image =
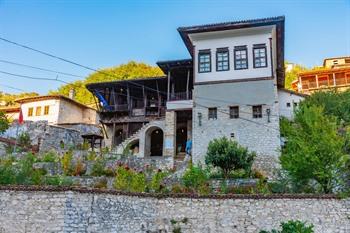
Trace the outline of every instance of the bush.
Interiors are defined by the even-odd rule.
[[[192,189],[196,191],[199,191],[200,189],[204,189],[205,185],[206,187],[209,179],[207,171],[203,169],[200,165],[198,166],[190,165],[188,169],[185,172],[182,178],[182,182],[186,188]]]
[[[211,165],[217,167],[221,169],[225,178],[228,178],[230,173],[232,170],[243,169],[249,173],[250,173],[252,164],[254,159],[256,155],[254,152],[248,152],[248,149],[237,144],[237,142],[230,140],[225,137],[219,139],[215,139],[209,143],[207,154],[205,158],[206,165]]]
[[[265,231],[260,231],[260,233],[312,233],[314,232],[313,227],[315,227],[311,224],[307,226],[305,222],[302,222],[298,220],[295,221],[291,220],[287,222],[282,222],[280,225],[282,229],[281,231],[277,230]]]
[[[154,174],[153,175],[150,184],[150,189],[155,192],[160,192],[163,186],[162,183],[164,179],[168,174],[167,172],[163,172],[160,170],[159,170]]]
[[[64,174],[66,175],[70,175],[72,173],[73,169],[72,161],[73,159],[73,154],[71,150],[70,150],[66,152],[65,152],[62,158],[61,159],[61,163],[63,171]]]
[[[104,161],[102,159],[98,159],[98,161],[97,159],[93,165],[91,175],[94,176],[101,176],[105,175],[105,168],[104,168],[105,166]]]
[[[21,133],[18,138],[18,144],[24,147],[30,147],[31,145],[31,140],[29,134],[26,132],[22,133]]]
[[[44,182],[45,185],[62,186],[68,186],[73,184],[73,181],[67,177],[63,176],[52,176],[48,177],[45,177]]]
[[[80,176],[84,174],[85,174],[86,170],[86,168],[84,164],[81,160],[82,159],[79,159],[77,160],[72,173],[73,176]]]
[[[141,172],[137,172],[127,167],[122,166],[118,166],[116,170],[116,178],[114,183],[114,187],[118,190],[134,192],[145,192],[146,188],[146,178],[145,174]]]
[[[55,153],[57,152],[51,151],[48,152],[43,155],[41,160],[43,161],[41,162],[58,162],[59,159],[57,154]]]
[[[90,151],[88,154],[86,159],[88,160],[86,161],[95,161],[97,159],[96,152],[94,151]]]
[[[0,134],[6,131],[9,127],[9,122],[7,118],[6,117],[5,113],[2,111],[0,111]]]

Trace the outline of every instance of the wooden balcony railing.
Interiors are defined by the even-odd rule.
[[[170,101],[186,100],[188,100],[192,99],[192,92],[188,91],[190,92],[179,92],[170,94]]]

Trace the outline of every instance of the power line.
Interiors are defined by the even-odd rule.
[[[57,79],[47,78],[36,77],[24,75],[11,73],[10,72],[2,71],[0,69],[0,73],[1,73],[13,76],[25,78],[30,79],[36,80],[49,81],[55,81],[67,84],[71,84],[67,82],[56,78]]]
[[[0,40],[29,50],[57,59],[86,69],[92,71],[103,74],[107,76],[119,78],[119,77],[104,71],[93,68],[64,58],[36,49],[19,43],[0,37]],[[151,88],[129,80],[123,80],[137,86],[143,87],[156,92],[160,92],[160,91],[153,88]],[[162,92],[166,94],[168,93],[166,92]]]
[[[1,86],[15,90],[25,92],[29,92],[27,91],[22,89],[7,85],[3,84],[0,83],[0,87]]]
[[[83,78],[85,77],[83,76],[77,75],[69,73],[53,70],[45,68],[38,67],[24,64],[20,63],[18,63],[6,60],[0,59],[0,62],[9,64],[14,65],[30,68],[39,70],[53,73],[60,74],[68,76]]]

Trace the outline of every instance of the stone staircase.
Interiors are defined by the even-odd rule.
[[[118,154],[123,154],[124,150],[128,145],[130,143],[135,140],[139,140],[140,138],[140,133],[148,127],[153,122],[150,122],[144,125],[138,130],[133,134],[121,142],[113,151],[114,152]]]

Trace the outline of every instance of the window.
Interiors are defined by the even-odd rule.
[[[33,107],[29,107],[31,108],[28,108],[28,117],[34,116],[33,115]]]
[[[254,68],[258,68],[267,67],[266,47],[266,46],[267,45],[263,44],[253,45],[253,52]]]
[[[199,52],[198,72],[200,73],[211,72],[211,55],[210,50],[201,50]]]
[[[217,108],[209,108],[208,111],[208,119],[217,119]]]
[[[44,109],[44,115],[48,115],[49,113],[49,106],[45,106]]]
[[[234,51],[234,58],[235,70],[248,69],[248,62],[247,51],[247,47],[245,46],[235,46]]]
[[[296,107],[298,106],[298,103],[295,102],[293,103],[295,108]]]
[[[218,48],[216,54],[216,70],[219,71],[228,71],[229,69],[229,53],[228,48]]]
[[[39,105],[37,108],[36,106],[36,110],[35,114],[36,116],[40,116],[41,114],[41,108]]]
[[[291,107],[291,105],[289,102],[287,103],[286,104],[287,107]]]
[[[230,118],[233,119],[239,118],[239,107],[237,106],[231,106],[230,109]]]
[[[254,106],[252,107],[253,113],[253,118],[262,118],[262,106],[260,105],[256,106]]]

